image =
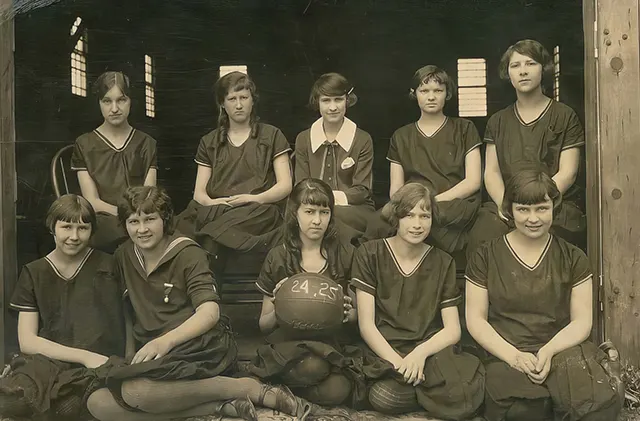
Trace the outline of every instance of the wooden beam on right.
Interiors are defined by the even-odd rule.
[[[637,0],[597,0],[598,23],[597,28],[598,66],[599,130],[600,140],[602,213],[601,217],[604,291],[604,321],[606,336],[618,346],[623,362],[640,366],[640,222],[639,216],[640,204],[640,75],[639,5]]]

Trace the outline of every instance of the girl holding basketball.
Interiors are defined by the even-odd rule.
[[[579,245],[583,243],[586,230],[586,220],[583,210],[579,207],[581,190],[575,183],[579,168],[581,149],[585,142],[583,128],[575,112],[568,106],[544,95],[543,83],[553,70],[553,58],[543,46],[535,40],[521,40],[508,48],[501,58],[499,68],[500,78],[509,81],[513,87],[517,98],[516,102],[492,115],[487,124],[484,136],[486,147],[485,158],[484,183],[491,200],[483,204],[478,213],[477,219],[469,235],[469,253],[485,241],[503,236],[513,228],[512,222],[502,213],[502,203],[506,184],[517,171],[535,165],[542,167],[553,179],[563,197],[562,202],[554,213],[552,233]]]
[[[542,169],[517,171],[507,182],[501,212],[514,223],[515,229],[505,235],[487,242],[473,253],[466,268],[466,319],[469,332],[487,352],[485,417],[488,421],[567,420],[597,421],[617,419],[624,397],[624,388],[614,380],[605,353],[588,340],[592,326],[592,273],[586,256],[579,248],[549,232],[554,220],[554,212],[559,209],[561,194],[554,180]]]
[[[354,87],[345,77],[337,73],[328,73],[322,75],[313,85],[309,99],[309,106],[317,110],[321,116],[310,128],[297,135],[295,146],[295,182],[311,177],[321,179],[331,186],[335,201],[335,218],[355,230],[353,236],[360,236],[365,232],[368,220],[374,211],[374,204],[371,196],[372,184],[373,147],[371,136],[360,128],[346,116],[347,109],[357,103],[357,98],[353,91]],[[346,231],[341,227],[339,231]]]
[[[344,361],[340,341],[328,336],[315,337],[305,332],[295,334],[278,326],[273,297],[287,278],[300,273],[321,274],[339,284],[344,292],[350,277],[351,261],[354,248],[349,244],[340,244],[335,228],[334,195],[331,187],[319,179],[305,179],[296,184],[287,203],[284,232],[284,244],[272,249],[268,255],[256,284],[264,296],[259,322],[260,328],[267,336],[268,344],[259,348],[255,362],[250,368],[250,372],[268,381],[285,384],[291,387],[295,393],[317,404],[332,406],[343,404],[351,396],[352,382],[343,371]],[[351,298],[346,296],[344,307],[344,323],[354,323],[355,312],[351,304]],[[310,301],[309,312],[314,310]]]
[[[91,203],[97,214],[97,228],[92,237],[92,246],[112,254],[116,247],[128,238],[126,231],[118,222],[116,204],[125,189],[132,186],[145,185],[152,186],[156,184],[157,168],[156,141],[145,133],[132,127],[127,120],[131,109],[131,89],[129,78],[121,72],[109,71],[102,74],[95,82],[94,91],[97,96],[104,121],[100,127],[77,138],[71,160],[71,168],[76,171],[82,195]]]
[[[366,341],[364,370],[371,385],[368,394],[369,402],[377,411],[392,414],[424,409],[433,417],[451,420],[464,420],[474,415],[484,400],[484,369],[477,357],[458,351],[455,346],[462,335],[457,307],[463,298],[456,284],[454,261],[448,254],[423,242],[430,231],[437,209],[433,192],[421,183],[408,183],[398,189],[383,209],[382,215],[396,231],[395,237],[369,241],[359,247],[354,258],[351,285],[356,291],[358,319],[361,337]]]

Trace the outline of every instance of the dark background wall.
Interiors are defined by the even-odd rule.
[[[259,114],[262,120],[281,128],[290,141],[318,117],[305,106],[312,83],[323,72],[338,71],[353,81],[360,102],[348,114],[362,128],[372,134],[375,143],[374,192],[379,204],[386,199],[388,184],[388,165],[385,159],[389,138],[395,129],[418,118],[418,108],[407,97],[412,72],[426,64],[437,64],[455,77],[457,58],[486,58],[488,69],[488,115],[515,100],[511,87],[497,77],[497,64],[506,47],[523,38],[536,38],[551,51],[556,44],[561,47],[561,99],[583,116],[583,43],[581,2],[576,0],[462,0],[458,1],[306,0],[167,1],[163,0],[62,1],[54,5],[22,14],[16,18],[16,96],[19,238],[19,266],[50,251],[51,240],[41,221],[53,198],[48,165],[56,150],[102,123],[97,98],[73,96],[70,87],[70,54],[76,41],[68,34],[76,17],[81,16],[88,29],[88,74],[90,83],[104,70],[121,70],[129,75],[135,85],[131,123],[159,140],[159,183],[167,188],[179,212],[190,201],[196,169],[193,158],[200,136],[215,127],[216,113],[211,88],[221,64],[246,64],[260,92]],[[146,118],[144,112],[144,53],[154,57],[156,72],[156,118]],[[457,100],[448,103],[446,113],[457,116]],[[481,134],[488,118],[472,118]]]

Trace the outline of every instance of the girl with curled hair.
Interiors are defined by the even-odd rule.
[[[295,393],[317,404],[333,406],[345,403],[352,394],[353,371],[343,369],[346,362],[344,344],[353,338],[355,323],[355,312],[352,307],[352,297],[345,295],[345,318],[342,332],[330,337],[313,332],[296,336],[279,328],[275,313],[275,294],[283,283],[291,276],[305,272],[322,274],[340,284],[346,293],[349,282],[353,247],[350,243],[339,241],[336,231],[334,196],[331,186],[321,180],[308,178],[296,184],[287,202],[284,230],[284,244],[270,251],[256,283],[257,287],[264,295],[259,323],[261,331],[267,335],[268,344],[260,347],[257,352],[257,356],[249,371],[267,381],[289,385]]]
[[[218,290],[204,250],[194,241],[173,230],[173,206],[165,191],[156,187],[136,187],[126,190],[118,206],[118,214],[131,239],[119,247],[115,254],[116,271],[121,283],[122,296],[126,298],[127,343],[126,360],[116,362],[105,369],[106,387],[92,393],[87,402],[91,414],[101,421],[115,420],[145,421],[211,414],[219,414],[255,421],[257,417],[254,404],[266,406],[294,416],[303,413],[308,404],[286,390],[264,385],[255,379],[230,377],[236,370],[237,347],[227,317],[220,313]]]
[[[501,212],[516,227],[503,236],[486,242],[472,254],[466,268],[466,326],[478,344],[486,350],[486,383],[485,418],[489,421],[514,421],[567,419],[582,420],[616,420],[624,399],[624,385],[616,380],[620,374],[611,370],[606,354],[588,339],[591,333],[593,301],[593,277],[587,257],[579,248],[550,233],[556,211],[561,210],[561,192],[553,179],[542,169],[526,169],[517,172],[507,180]]]
[[[467,235],[474,222],[480,205],[481,167],[480,138],[474,123],[467,119],[444,115],[444,108],[447,101],[455,96],[455,83],[443,69],[433,65],[427,65],[417,70],[413,76],[409,95],[421,111],[418,120],[396,130],[392,136],[387,156],[390,163],[390,198],[404,183],[417,182],[426,185],[433,191],[440,210],[440,218],[434,221],[427,242],[453,255],[465,250],[468,240]],[[373,218],[364,239],[383,238],[393,235],[393,229],[380,218]]]
[[[112,254],[116,247],[127,239],[126,231],[118,223],[116,206],[122,192],[129,187],[143,185],[152,186],[156,184],[157,174],[157,162],[156,141],[147,134],[132,127],[128,120],[131,108],[131,85],[128,77],[121,72],[109,71],[102,74],[94,83],[94,93],[98,100],[104,121],[98,128],[77,138],[71,160],[71,168],[76,171],[82,195],[91,203],[97,214],[99,228],[92,237],[92,246]]]
[[[221,247],[244,252],[252,250],[266,252],[282,242],[281,224],[282,220],[281,210],[292,186],[289,158],[290,147],[286,138],[278,128],[259,122],[256,113],[257,98],[256,86],[248,75],[240,72],[232,72],[218,79],[214,86],[215,100],[219,109],[218,128],[205,135],[200,141],[195,159],[198,167],[193,198],[186,210],[178,216],[177,230],[196,240],[211,254],[220,258],[214,259],[217,273],[221,273],[224,263],[221,258]]]
[[[484,368],[476,357],[458,350],[456,346],[461,335],[458,307],[463,297],[456,283],[455,263],[449,255],[424,241],[430,233],[437,206],[433,191],[422,183],[408,183],[398,189],[383,209],[382,215],[397,233],[392,237],[370,241],[360,246],[354,256],[351,285],[356,290],[358,321],[361,335],[366,344],[363,349],[365,356],[363,369],[367,377],[369,404],[380,413],[395,414],[424,410],[432,417],[451,420],[466,420],[474,416],[484,400]]]
[[[309,100],[309,106],[318,111],[321,116],[309,128],[298,134],[296,141],[295,182],[311,177],[321,179],[331,186],[335,200],[335,217],[341,225],[340,230],[341,236],[350,241],[361,236],[366,230],[367,222],[374,210],[372,195],[373,142],[370,135],[356,125],[353,121],[346,117],[347,109],[358,101],[353,86],[343,75],[336,73],[328,73],[320,76],[312,87]]]
[[[586,219],[583,209],[579,206],[583,189],[575,184],[581,157],[581,149],[585,143],[582,125],[573,109],[545,95],[543,84],[552,79],[553,59],[544,46],[534,40],[521,40],[508,48],[502,56],[499,67],[500,78],[511,83],[516,95],[516,102],[492,115],[487,124],[483,140],[486,144],[484,182],[490,201],[483,204],[478,213],[477,220],[469,234],[469,255],[484,241],[503,236],[513,228],[508,218],[501,211],[506,185],[514,174],[533,165],[538,165],[552,177],[563,197],[562,203],[554,214],[553,233],[579,245],[585,243]]]

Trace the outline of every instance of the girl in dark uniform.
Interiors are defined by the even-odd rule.
[[[353,87],[345,77],[337,73],[328,73],[321,76],[313,85],[308,104],[318,110],[321,116],[310,128],[302,132],[297,136],[295,148],[295,182],[308,178],[318,178],[330,185],[333,191],[336,206],[334,215],[339,221],[354,229],[353,236],[360,236],[365,232],[368,220],[375,209],[371,195],[372,183],[373,148],[371,136],[346,117],[347,108],[354,105],[357,100]]]
[[[268,124],[259,123],[256,113],[257,94],[255,85],[248,75],[238,72],[232,72],[219,79],[214,86],[216,101],[220,111],[217,128],[201,139],[195,159],[198,168],[193,199],[185,210],[178,218],[177,230],[196,240],[212,255],[218,255],[219,245],[235,250],[242,251],[256,250],[266,252],[282,242],[281,205],[291,190],[292,184],[289,156],[290,148],[286,138],[280,130]]]
[[[457,351],[455,344],[460,340],[461,330],[457,307],[462,297],[455,280],[455,263],[447,253],[424,243],[436,212],[436,202],[430,189],[421,183],[408,183],[399,189],[383,209],[383,215],[396,231],[395,237],[370,241],[360,246],[354,257],[351,286],[356,289],[358,319],[361,335],[368,347],[363,369],[372,385],[369,392],[369,401],[376,410],[386,413],[403,413],[422,408],[434,417],[460,421],[472,417],[481,405],[484,397],[484,369],[477,357]]]
[[[523,170],[508,179],[501,212],[515,224],[515,229],[502,237],[489,241],[475,251],[466,267],[466,319],[469,332],[490,355],[486,362],[486,387],[485,416],[488,421],[567,420],[616,420],[621,404],[610,377],[603,366],[607,356],[588,340],[592,325],[592,275],[587,258],[581,250],[549,232],[554,220],[554,211],[559,208],[561,193],[549,175],[539,170]]]
[[[128,303],[130,336],[127,342],[128,364],[115,364],[106,375],[108,388],[98,390],[89,397],[88,407],[93,416],[101,420],[158,420],[195,415],[218,413],[250,420],[257,420],[253,402],[294,415],[303,412],[306,404],[286,390],[263,385],[254,379],[225,377],[236,369],[237,348],[226,317],[221,315],[217,302],[219,298],[205,252],[192,240],[173,232],[173,210],[169,197],[156,187],[136,187],[127,190],[118,207],[118,214],[131,239],[119,247],[115,254],[116,265]]]
[[[70,193],[59,198],[51,205],[46,218],[46,225],[54,237],[56,248],[45,257],[29,263],[23,268],[10,302],[10,309],[18,312],[18,336],[21,354],[11,362],[12,372],[0,380],[0,410],[4,417],[14,416],[29,419],[44,414],[63,419],[80,419],[88,416],[83,394],[91,384],[90,370],[103,365],[111,355],[123,355],[125,342],[124,321],[118,290],[118,283],[113,274],[113,257],[89,247],[90,238],[96,226],[95,214],[88,200]]]
[[[126,187],[142,185],[155,185],[157,176],[156,141],[148,135],[131,127],[128,121],[131,104],[129,78],[121,72],[110,71],[101,75],[94,84],[94,90],[98,98],[104,121],[100,127],[77,138],[71,161],[71,169],[76,170],[82,194],[92,205],[97,213],[98,225],[97,231],[92,237],[92,244],[97,248],[110,253],[120,244],[128,238],[125,229],[118,223],[116,204]]]
[[[390,198],[404,184],[410,182],[422,183],[435,193],[435,199],[438,203],[439,219],[434,221],[427,241],[448,253],[463,251],[467,243],[467,233],[473,224],[480,204],[481,164],[480,149],[481,141],[477,130],[472,122],[466,119],[446,116],[443,112],[445,102],[453,97],[455,88],[452,80],[445,71],[431,64],[417,70],[413,76],[410,97],[416,100],[421,112],[420,119],[397,130],[392,136],[387,158],[390,162]],[[374,218],[365,238],[384,238],[393,234],[393,229],[380,218]]]
[[[577,115],[571,108],[548,97],[543,92],[542,83],[553,68],[552,58],[541,44],[533,40],[522,40],[509,47],[500,60],[500,78],[510,81],[516,92],[517,102],[491,116],[486,127],[484,138],[486,144],[484,182],[491,201],[484,204],[478,214],[477,221],[469,235],[470,241],[470,253],[484,241],[502,236],[510,230],[508,219],[501,213],[505,184],[520,169],[542,165],[546,172],[552,177],[563,197],[560,207],[555,211],[552,232],[574,243],[581,243],[586,229],[585,215],[576,203],[581,191],[574,183],[579,169],[580,149],[584,144],[584,133]]]
[[[329,185],[319,179],[306,179],[296,184],[288,201],[285,219],[285,243],[273,249],[268,255],[256,284],[264,296],[259,325],[264,334],[268,334],[267,344],[259,348],[256,360],[250,368],[250,372],[269,382],[285,384],[291,387],[295,393],[317,404],[335,406],[346,402],[352,391],[352,382],[343,369],[346,363],[340,341],[332,337],[306,337],[302,340],[298,337],[293,337],[278,328],[275,316],[274,295],[282,283],[289,277],[302,272],[321,273],[338,283],[347,291],[353,253],[353,245],[340,243],[337,237],[334,215],[334,196]],[[352,322],[355,329],[355,312],[351,304],[351,297],[345,295],[345,323]],[[345,337],[352,340],[357,331],[345,326]]]

